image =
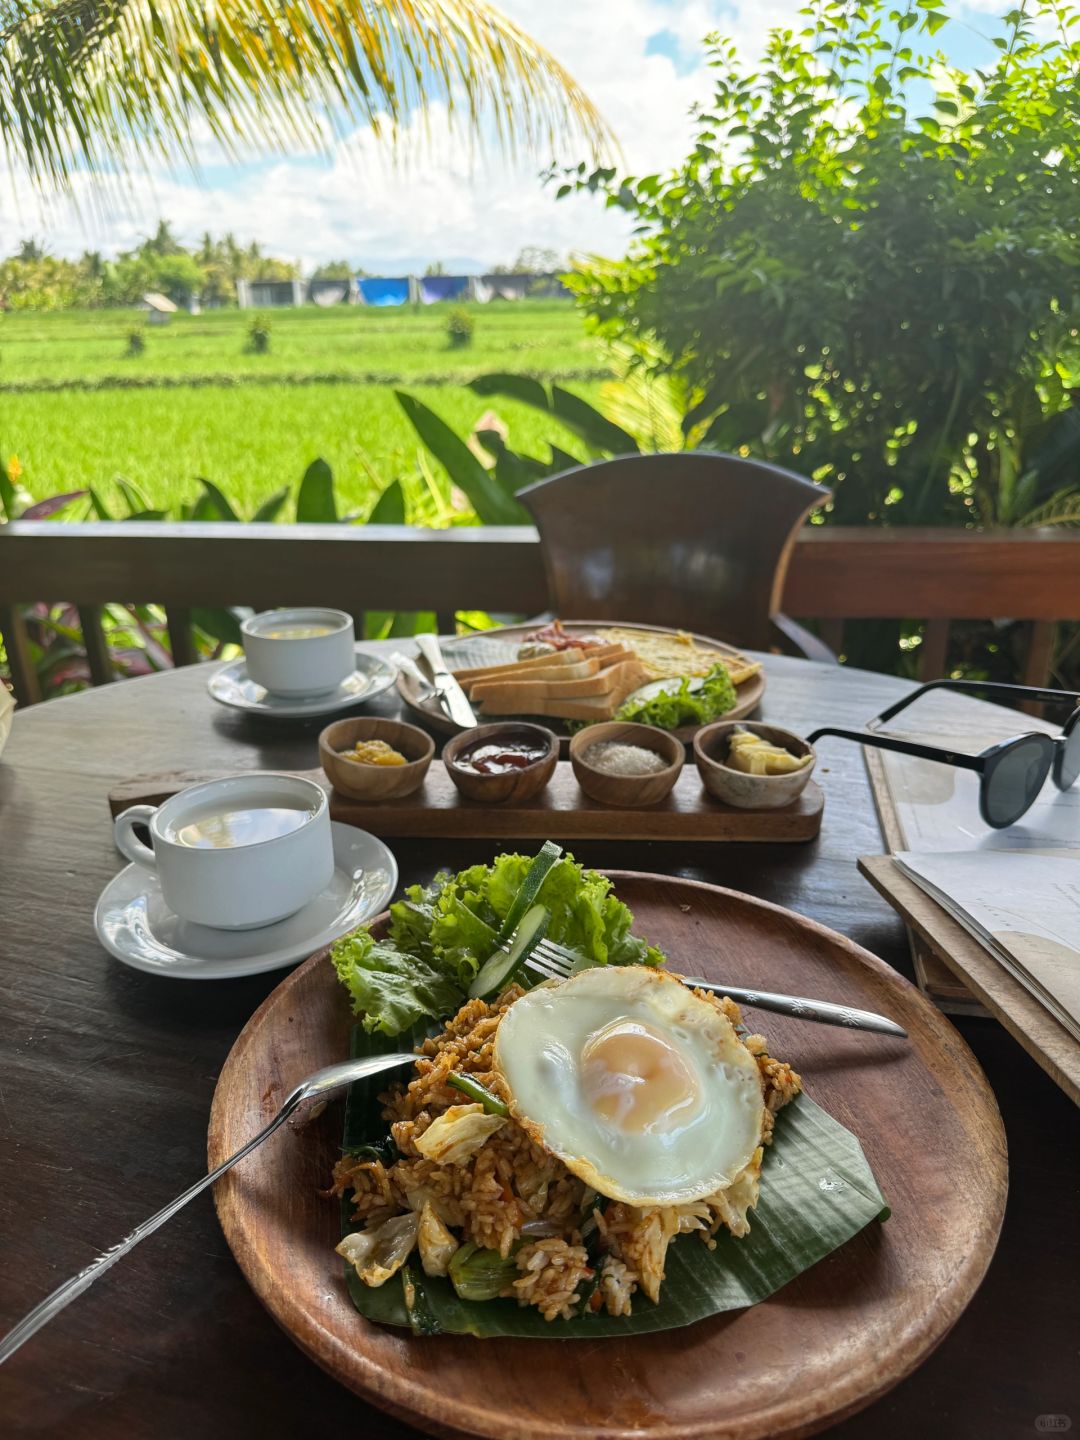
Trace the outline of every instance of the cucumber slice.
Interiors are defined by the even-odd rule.
[[[551,914],[545,906],[537,904],[525,913],[508,950],[497,950],[483,965],[469,988],[469,998],[486,998],[497,994],[509,984],[524,961],[546,933]]]
[[[516,931],[526,912],[536,901],[540,889],[546,876],[562,855],[562,848],[551,840],[545,842],[541,849],[533,859],[520,888],[499,931],[497,944],[504,945]]]

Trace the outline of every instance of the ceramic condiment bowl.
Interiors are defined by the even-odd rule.
[[[816,763],[815,751],[802,737],[787,729],[763,723],[744,721],[719,721],[701,729],[694,738],[693,744],[696,764],[706,790],[713,798],[738,808],[756,810],[781,808],[793,803],[806,787]],[[732,768],[726,762],[731,734],[739,728],[758,735],[798,757],[809,754],[812,758],[810,764],[790,773],[770,776],[757,776]]]

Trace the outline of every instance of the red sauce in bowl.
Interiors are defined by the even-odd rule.
[[[485,775],[500,775],[523,770],[545,758],[548,749],[540,743],[524,740],[490,741],[482,739],[455,756],[453,763],[462,769]]]

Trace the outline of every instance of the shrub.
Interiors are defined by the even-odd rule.
[[[146,340],[145,333],[141,327],[134,327],[127,332],[127,355],[132,358],[137,358],[145,352],[146,346]]]
[[[451,311],[448,317],[446,331],[451,348],[463,348],[469,346],[474,338],[475,324],[474,318],[466,308],[458,306]]]
[[[258,315],[253,317],[248,328],[248,347],[251,352],[257,354],[264,354],[269,352],[271,339],[271,322],[267,316]]]
[[[973,75],[914,52],[915,36],[933,37],[946,21],[940,0],[917,0],[904,11],[883,0],[812,0],[807,30],[772,32],[763,64],[744,70],[732,45],[713,36],[714,96],[698,115],[694,148],[673,175],[619,179],[611,169],[572,172],[559,193],[591,188],[632,214],[639,235],[624,261],[590,263],[571,283],[601,332],[634,344],[654,336],[664,351],[660,365],[682,376],[693,398],[684,429],[707,422],[703,444],[771,459],[824,482],[836,492],[831,517],[846,523],[1064,523],[1080,521],[1080,415],[1071,407],[1080,316],[1080,94],[1074,79],[1079,53],[1068,6],[1054,0],[1022,6],[1006,15],[995,62]]]

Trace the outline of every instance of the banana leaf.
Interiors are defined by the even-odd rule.
[[[588,1314],[568,1321],[547,1322],[534,1307],[521,1308],[511,1299],[500,1299],[479,1303],[460,1300],[447,1279],[428,1277],[412,1262],[378,1288],[365,1287],[349,1264],[345,1267],[349,1293],[358,1311],[371,1321],[414,1329],[414,1333],[468,1333],[483,1337],[571,1339],[652,1333],[687,1325],[717,1313],[746,1307],[764,1300],[844,1243],[874,1220],[887,1218],[888,1211],[857,1138],[804,1094],[778,1114],[773,1144],[765,1151],[760,1197],[748,1236],[737,1240],[721,1227],[712,1252],[692,1233],[678,1238],[669,1247],[659,1303],[635,1293],[631,1317]],[[377,1097],[388,1085],[385,1076],[352,1085],[347,1099],[343,1146],[347,1154],[386,1143],[387,1129]],[[352,1034],[353,1057],[414,1047],[427,1031],[393,1037],[365,1033],[359,1025]],[[351,1202],[347,1196],[342,1201],[342,1234],[351,1232]]]

